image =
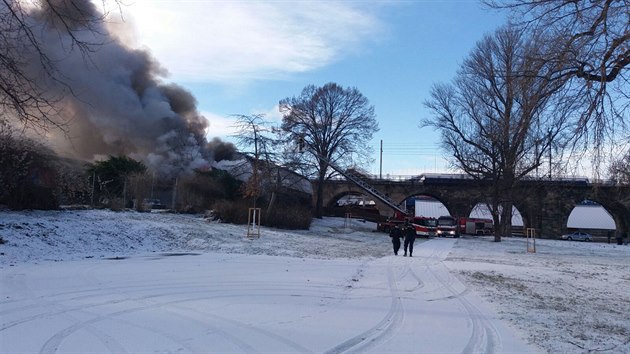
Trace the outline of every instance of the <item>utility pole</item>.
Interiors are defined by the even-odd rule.
[[[174,212],[175,211],[176,201],[176,196],[178,179],[176,176],[173,188],[172,197],[171,208]]]
[[[540,139],[536,139],[535,142],[535,152],[536,174],[536,179],[540,178],[539,177],[539,167],[540,163],[539,152],[539,147]]]
[[[126,198],[127,182],[127,178],[125,174],[124,176],[123,193],[123,208],[126,208]]]
[[[96,180],[95,172],[93,172],[92,180],[91,193],[91,205],[93,208],[94,204],[94,200],[95,186],[95,178]]]
[[[381,138],[380,143],[380,162],[379,175],[379,179],[382,179],[382,165],[383,147],[383,141]]]
[[[551,135],[551,131],[548,132],[549,144],[549,178],[551,181],[552,175],[552,148]]]

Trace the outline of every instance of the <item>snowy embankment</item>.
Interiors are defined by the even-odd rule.
[[[317,222],[308,231],[291,231],[275,229],[265,229],[263,243],[247,238],[247,227],[242,225],[224,224],[217,221],[209,221],[200,215],[176,214],[165,212],[140,213],[134,212],[116,212],[105,210],[70,210],[60,211],[0,212],[0,234],[7,242],[0,250],[0,266],[17,263],[30,262],[72,260],[91,258],[110,258],[157,252],[186,252],[193,251],[275,255],[323,258],[381,256],[389,253],[382,247],[382,238],[367,240],[345,228],[343,220],[332,225]],[[374,231],[375,227],[373,223],[352,220],[352,231]],[[356,242],[360,242],[361,247],[352,247]],[[299,237],[308,233],[309,237]]]
[[[353,220],[349,226],[340,218],[315,219],[309,231],[292,231],[263,228],[260,240],[246,238],[246,227],[209,221],[197,215],[93,211],[0,212],[0,235],[6,242],[0,246],[0,314],[3,318],[0,334],[0,352],[12,349],[45,352],[86,350],[118,351],[151,350],[194,351],[216,342],[215,350],[251,352],[266,350],[329,352],[358,351],[424,352],[455,351],[511,352],[521,347],[492,314],[481,311],[485,306],[475,300],[474,292],[486,299],[495,312],[531,345],[553,354],[591,352],[630,353],[630,246],[548,240],[537,240],[535,253],[528,253],[524,238],[508,238],[497,244],[488,238],[417,240],[413,259],[392,256],[390,238],[374,231],[375,224]],[[172,316],[150,320],[167,312],[184,322],[173,322]],[[431,323],[426,339],[417,331]],[[120,332],[122,326],[136,337]],[[463,325],[457,334],[450,327]],[[437,335],[443,326],[446,336]],[[199,334],[183,334],[198,330]]]

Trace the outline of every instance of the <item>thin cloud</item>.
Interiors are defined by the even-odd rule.
[[[139,0],[123,9],[128,21],[134,25],[137,37],[135,46],[149,49],[158,60],[171,74],[173,80],[193,82],[212,82],[238,84],[253,80],[284,78],[292,74],[306,72],[320,68],[361,49],[364,43],[378,38],[383,31],[383,25],[370,9],[358,7],[356,3],[330,2],[298,2],[164,1]]]
[[[238,132],[236,128],[237,118],[233,115],[226,116],[221,114],[206,111],[201,113],[209,123],[208,134],[208,138],[215,137],[230,141],[234,140],[233,138]],[[253,110],[250,114],[260,114],[264,115],[264,119],[276,125],[280,123],[282,119],[282,116],[279,111],[277,104],[268,110]]]
[[[280,112],[279,105],[274,105],[272,108],[259,110],[255,110],[254,109],[253,114],[260,114],[264,115],[264,119],[274,124],[280,124],[282,120],[283,116]]]
[[[218,137],[224,139],[229,138],[238,132],[234,126],[236,119],[233,117],[228,116],[228,117],[218,114],[210,112],[202,112],[202,114],[206,119],[209,123],[208,131],[211,132],[211,137]]]

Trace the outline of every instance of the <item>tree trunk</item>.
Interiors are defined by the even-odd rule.
[[[273,188],[270,200],[268,206],[267,210],[266,215],[268,221],[272,211],[275,206],[276,197],[277,195],[276,190],[280,190],[281,186],[281,179],[279,169],[278,169],[276,173],[275,187]]]
[[[501,236],[502,232],[501,219],[499,215],[498,211],[492,210],[492,214],[493,222],[495,226],[494,231],[494,242],[501,242]]]
[[[315,217],[321,219],[322,219],[323,215],[323,191],[327,168],[328,168],[328,164],[320,158],[319,161],[319,170],[318,183],[316,201]],[[326,156],[328,155],[322,152],[321,156]]]
[[[501,242],[501,237],[503,229],[502,225],[500,205],[500,187],[496,181],[492,189],[492,196],[490,201],[486,204],[492,216],[494,227],[494,242]]]
[[[511,236],[512,234],[512,210],[513,206],[512,204],[511,197],[509,201],[504,201],[502,204],[501,216],[503,227],[503,236]]]
[[[272,212],[275,205],[276,196],[276,192],[274,191],[272,191],[271,197],[265,214],[266,220],[269,220],[271,213]]]
[[[316,200],[315,217],[321,219],[322,219],[323,215],[323,189],[324,177],[320,175],[318,182]]]

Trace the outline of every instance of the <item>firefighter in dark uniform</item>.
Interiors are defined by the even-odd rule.
[[[393,246],[394,254],[397,255],[401,245],[401,241],[400,238],[404,236],[403,235],[401,229],[396,225],[391,228],[389,236],[391,237]]]
[[[404,256],[407,256],[407,251],[409,251],[409,256],[412,257],[413,250],[413,246],[416,238],[416,232],[414,227],[407,221],[406,223],[405,221],[404,236],[405,236],[404,243]]]

